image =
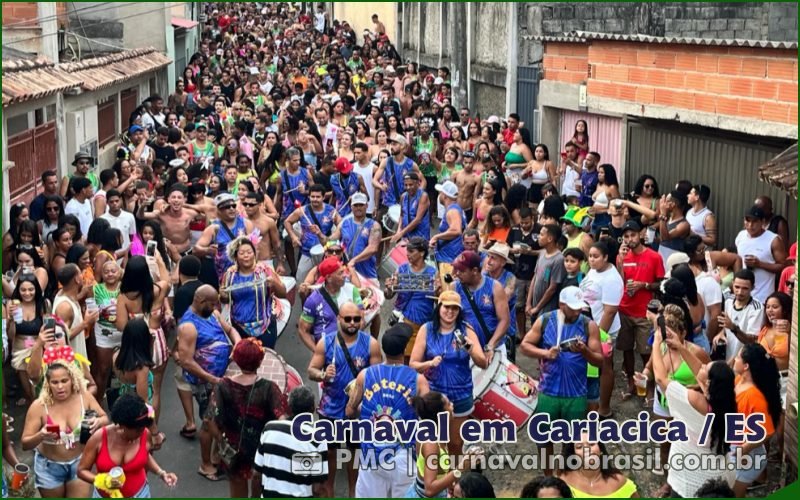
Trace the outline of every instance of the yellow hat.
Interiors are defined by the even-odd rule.
[[[452,306],[453,305],[457,306],[460,308],[462,307],[460,295],[456,292],[451,290],[446,290],[441,293],[438,297],[438,301],[440,305]]]

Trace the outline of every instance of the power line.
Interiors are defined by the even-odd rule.
[[[78,14],[82,13],[89,14],[93,14],[111,10],[118,8],[123,8],[129,6],[137,5],[136,1],[119,5],[110,5],[104,4],[96,5],[80,8],[76,8],[70,11],[68,10],[61,14],[57,14],[34,19],[19,21],[3,25],[4,29],[21,25],[30,25],[33,21],[41,23],[64,17],[68,17],[72,14]]]
[[[147,14],[166,10],[170,9],[176,5],[183,3],[181,2],[175,2],[166,6],[151,10],[113,19],[104,20],[85,25],[83,28],[87,28],[100,25],[137,17]],[[2,45],[9,46],[28,41],[37,40],[48,36],[59,35],[61,30],[58,30],[53,32],[6,42]]]

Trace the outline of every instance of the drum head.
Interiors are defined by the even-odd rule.
[[[398,203],[398,205],[393,205],[389,207],[388,212],[389,217],[395,221],[399,221],[401,213],[401,207]]]
[[[499,353],[495,353],[489,366],[484,370],[479,367],[470,359],[470,365],[472,370],[473,386],[473,395],[474,399],[479,399],[488,389],[497,375],[500,368],[503,363],[501,358],[504,357]]]
[[[322,245],[318,244],[313,246],[310,250],[310,254],[313,256],[322,256],[324,253],[324,249]]]
[[[285,393],[288,385],[288,375],[289,369],[294,369],[286,364],[282,357],[274,351],[270,349],[265,349],[265,356],[257,372],[260,378],[270,380],[276,384],[283,394]],[[235,362],[231,361],[225,374],[226,376],[231,377],[235,375],[241,374],[241,370]]]

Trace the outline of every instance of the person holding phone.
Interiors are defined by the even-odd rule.
[[[35,449],[34,460],[35,484],[42,498],[87,498],[91,494],[90,485],[77,478],[78,465],[84,448],[80,438],[82,423],[87,421],[91,434],[108,423],[105,411],[86,387],[85,371],[79,367],[80,363],[73,358],[74,354],[64,342],[66,327],[51,316],[45,319],[31,358],[31,364],[42,370],[44,346],[55,347],[54,351],[49,350],[44,358],[44,382],[38,397],[29,407],[21,440],[23,450]],[[95,417],[86,417],[89,410],[94,412]]]

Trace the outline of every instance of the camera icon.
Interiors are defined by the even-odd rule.
[[[308,453],[296,453],[292,455],[291,464],[291,473],[298,475],[320,475],[323,471],[323,460],[321,454],[313,452]]]

